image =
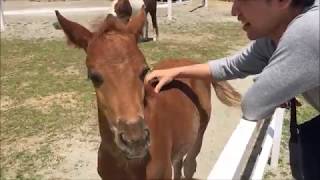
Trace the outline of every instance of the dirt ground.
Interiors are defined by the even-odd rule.
[[[100,179],[96,171],[97,149],[100,140],[98,134],[84,137],[80,130],[88,131],[93,129],[97,129],[97,123],[94,119],[79,129],[79,132],[74,132],[72,139],[63,139],[55,144],[57,153],[62,154],[66,157],[56,169],[48,169],[43,172],[47,178],[62,179]],[[205,179],[213,166],[224,146],[237,124],[240,117],[240,109],[228,107],[219,102],[213,92],[212,99],[213,104],[211,118],[208,128],[206,132],[201,152],[197,159],[198,163],[197,171],[194,178]],[[64,34],[60,31],[53,28],[52,24],[57,22],[53,12],[51,14],[39,15],[27,15],[29,16],[20,15],[16,16],[12,15],[5,16],[6,30],[0,34],[2,38],[14,38],[31,39],[35,38],[48,39],[60,39],[64,38]],[[166,16],[166,9],[162,8],[158,10],[158,18],[160,26],[169,25],[172,23],[195,23],[201,21],[213,22],[214,21],[236,21],[236,18],[230,16],[230,3],[214,1],[209,3],[209,8],[201,8],[189,13],[189,11],[197,7],[201,2],[197,0],[173,6],[173,21],[169,22]],[[94,0],[90,1],[47,2],[29,2],[25,1],[17,3],[17,1],[5,1],[4,8],[5,11],[20,9],[39,8],[56,8],[56,9],[68,7],[100,7],[104,6],[107,7],[112,3],[108,1],[98,1]],[[106,7],[106,12],[70,13],[64,13],[65,16],[90,28],[89,22],[96,19],[103,18],[108,11]],[[231,83],[240,93],[244,93],[253,80],[250,79],[239,80],[231,81]],[[160,29],[160,40],[173,38],[168,35],[162,34]],[[185,37],[176,36],[175,39]]]

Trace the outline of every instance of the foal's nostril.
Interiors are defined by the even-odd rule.
[[[120,133],[119,136],[119,137],[120,140],[123,144],[128,145],[128,141],[127,141],[125,136],[124,133]]]
[[[144,131],[145,135],[145,139],[146,141],[150,141],[150,133],[149,129],[145,129]]]
[[[129,136],[128,138],[124,132],[119,133],[119,139],[122,144],[129,147],[130,146],[138,146],[136,145],[141,146],[141,145],[144,146],[148,146],[150,141],[150,131],[148,129],[144,129],[143,132],[142,137],[141,135],[139,139],[130,139]]]

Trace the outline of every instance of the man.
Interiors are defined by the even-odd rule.
[[[207,62],[209,63],[169,69],[165,70],[157,70],[150,73],[145,77],[145,83],[156,78],[160,81],[155,88],[155,92],[159,92],[162,87],[177,77],[196,78],[207,78],[211,76],[212,81],[226,80],[238,78],[243,78],[249,75],[259,74],[258,78],[251,88],[245,94],[242,101],[242,110],[244,118],[250,120],[259,120],[267,117],[271,115],[276,107],[297,95],[302,93],[306,100],[316,109],[320,112],[320,103],[319,46],[319,1],[309,0],[234,0],[232,8],[232,15],[237,16],[247,34],[248,38],[254,41],[250,44],[248,48],[241,53],[234,56]]]
[[[248,38],[254,41],[242,52],[234,56],[208,62],[208,63],[162,70],[157,70],[148,74],[145,79],[146,84],[153,79],[160,80],[155,88],[155,92],[159,92],[162,87],[177,77],[196,78],[210,78],[214,81],[226,80],[238,78],[243,78],[249,75],[259,74],[256,81],[248,90],[245,94],[242,100],[241,106],[244,119],[251,120],[259,120],[271,116],[276,107],[296,96],[300,94],[317,110],[320,111],[320,96],[319,31],[319,0],[234,0],[231,13],[238,18],[242,25],[243,30],[247,33]],[[320,115],[316,119],[320,119]]]

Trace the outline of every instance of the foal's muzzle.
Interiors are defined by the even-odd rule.
[[[123,120],[123,119],[119,120],[118,128],[117,143],[118,146],[126,156],[129,159],[142,158],[146,155],[148,151],[148,147],[150,143],[150,132],[148,128],[146,126],[143,119],[139,118],[140,119],[134,122],[135,123],[130,123],[130,121]]]

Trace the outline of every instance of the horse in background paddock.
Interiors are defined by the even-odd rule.
[[[165,87],[161,93],[155,94],[151,85],[144,85],[143,81],[148,69],[144,56],[138,46],[138,39],[146,17],[145,10],[141,9],[137,15],[133,16],[127,24],[109,14],[96,32],[91,32],[80,24],[68,20],[56,10],[56,15],[61,26],[69,41],[86,52],[85,61],[89,76],[95,89],[98,111],[98,118],[101,141],[98,153],[98,172],[103,180],[116,180],[121,179],[125,180],[164,179],[181,179],[183,166],[185,178],[191,179],[196,170],[196,158],[201,149],[202,139],[210,117],[211,108],[210,95],[210,80],[178,79]],[[238,98],[238,94],[225,82],[216,82],[214,87],[219,98],[227,104]],[[159,69],[194,64],[191,60],[166,60],[156,65],[154,69]]]
[[[136,15],[139,10],[140,10],[143,5],[144,5],[146,14],[150,14],[152,22],[153,28],[153,39],[155,42],[158,38],[159,34],[158,30],[157,17],[157,0],[115,0],[112,2],[113,14],[113,15],[117,16],[120,19],[125,23],[129,23],[128,22],[132,16]],[[142,40],[148,40],[148,30],[149,22],[148,24],[148,19],[147,17],[145,23],[144,27],[144,31],[142,31]]]

